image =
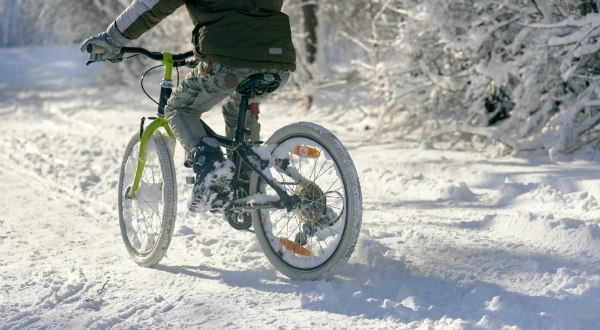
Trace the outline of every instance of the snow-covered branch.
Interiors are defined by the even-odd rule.
[[[383,7],[392,5],[398,8],[411,8],[400,20],[395,33],[397,42],[393,46],[370,48],[379,56],[370,58],[378,63],[369,63],[379,70],[368,70],[369,60],[361,71],[366,76],[376,76],[386,83],[377,89],[384,99],[380,111],[380,132],[397,132],[400,137],[410,132],[421,134],[415,138],[441,137],[450,132],[460,132],[483,136],[511,147],[516,151],[542,149],[552,154],[565,152],[582,143],[583,135],[598,128],[600,115],[600,84],[596,78],[600,72],[600,14],[592,13],[582,17],[574,15],[565,18],[551,2],[535,2],[520,0],[475,0],[460,2],[447,2],[442,0],[382,2],[378,3],[378,14]],[[368,36],[356,35],[364,45],[366,39],[379,37],[385,33],[379,31]],[[381,19],[380,15],[373,15],[369,27],[375,27],[374,20]],[[423,91],[423,79],[431,85]]]

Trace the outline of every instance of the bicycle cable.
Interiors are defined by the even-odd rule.
[[[147,73],[154,69],[158,68],[159,67],[163,66],[162,64],[157,66],[156,66],[149,69],[142,75],[140,85],[141,83],[141,87],[147,97],[151,99],[155,104],[159,105],[159,103],[152,98],[146,91],[144,88],[143,83],[145,77]]]
[[[142,75],[140,83],[143,91],[148,98],[152,100],[155,104],[160,105],[160,104],[151,97],[146,91],[143,85],[144,77],[145,79],[146,74],[152,70],[157,68],[163,66],[162,64],[157,66],[156,66],[149,69]],[[178,67],[174,67],[176,68],[177,76],[177,87],[179,84],[179,72]],[[137,55],[131,56],[133,57],[139,55],[138,53]]]

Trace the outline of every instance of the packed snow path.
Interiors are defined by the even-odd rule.
[[[119,165],[127,141],[139,127],[139,117],[152,115],[155,107],[135,85],[130,88],[102,86],[93,83],[92,68],[84,68],[82,56],[63,57],[61,48],[44,47],[49,63],[25,56],[40,49],[0,49],[0,60],[15,63],[0,70],[0,183],[0,329],[88,328],[93,329],[219,328],[294,329],[317,328],[520,329],[597,329],[600,320],[600,168],[588,150],[575,157],[552,162],[546,158],[507,157],[489,158],[478,152],[454,150],[412,142],[373,142],[359,123],[350,125],[331,120],[325,105],[308,113],[298,113],[293,103],[266,102],[262,108],[261,120],[264,138],[283,125],[302,120],[314,121],[328,128],[345,143],[358,169],[364,196],[364,215],[361,236],[351,260],[332,280],[317,282],[296,282],[283,277],[268,263],[252,233],[235,231],[217,215],[188,213],[185,207],[191,188],[183,178],[191,172],[184,168],[180,146],[176,152],[179,201],[176,231],[166,259],[153,268],[139,268],[129,258],[120,237],[116,204]],[[211,126],[223,131],[221,113],[217,108],[205,117]]]

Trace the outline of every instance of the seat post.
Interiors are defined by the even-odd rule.
[[[242,95],[242,98],[240,104],[238,120],[237,128],[235,132],[235,141],[240,142],[244,140],[247,132],[246,127],[247,115],[246,117],[249,106],[249,100],[248,95]]]
[[[234,140],[236,143],[244,141],[247,132],[246,127],[246,122],[247,118],[246,115],[249,108],[248,101],[249,103],[249,95],[245,94],[242,94],[242,98],[240,103],[238,119],[237,127],[235,132],[235,136]],[[232,186],[236,191],[238,183],[241,167],[242,158],[236,153],[240,151],[234,151],[232,156],[232,160],[235,166],[235,173],[232,182]]]

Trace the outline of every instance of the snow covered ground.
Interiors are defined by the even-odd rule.
[[[317,108],[306,114],[293,103],[267,101],[260,110],[264,138],[283,125],[305,119],[326,126],[344,142],[356,164],[362,185],[365,209],[360,240],[349,263],[331,280],[318,282],[296,282],[282,276],[268,263],[252,233],[235,231],[216,214],[190,214],[185,207],[191,188],[183,179],[190,171],[182,166],[182,148],[176,149],[179,201],[177,222],[174,238],[166,258],[154,268],[139,268],[129,258],[120,237],[116,204],[119,165],[127,141],[139,128],[139,118],[152,115],[156,108],[137,87],[103,86],[96,83],[97,68],[84,66],[85,56],[78,54],[74,46],[0,49],[0,238],[0,329],[44,329],[67,328],[105,329],[220,328],[262,329],[353,328],[378,329],[600,329],[600,168],[589,150],[557,160],[519,156],[492,158],[483,153],[417,142],[375,140],[363,122],[337,119],[326,104],[337,96],[324,92],[316,97]],[[224,130],[220,112],[217,108],[204,118],[219,132]]]

